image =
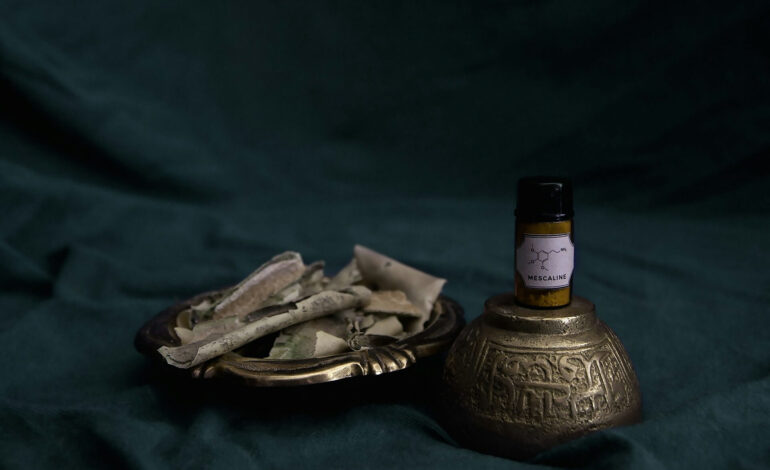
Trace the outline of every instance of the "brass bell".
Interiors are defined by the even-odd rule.
[[[553,446],[603,428],[634,423],[641,419],[641,398],[638,381],[624,347],[611,329],[596,317],[594,304],[576,295],[568,306],[552,309],[537,309],[520,306],[515,301],[513,292],[488,298],[483,314],[464,329],[451,348],[444,368],[446,425],[450,433],[460,444],[483,452],[516,459],[525,459]]]

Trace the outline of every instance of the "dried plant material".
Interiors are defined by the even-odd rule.
[[[188,368],[238,348],[267,334],[280,331],[269,354],[269,359],[299,359],[325,356],[350,350],[381,346],[422,330],[430,316],[436,299],[445,281],[421,272],[362,246],[355,246],[353,259],[332,279],[325,277],[323,260],[305,266],[298,252],[286,252],[274,257],[234,287],[208,296],[177,315],[175,331],[182,345],[176,347],[164,347],[157,349],[168,363],[178,368]],[[379,289],[372,292],[363,285]]]
[[[187,328],[177,326],[179,327],[174,328],[175,333],[180,340],[181,344],[185,344],[189,343],[193,341],[193,331]]]
[[[198,314],[199,315],[212,309],[218,300],[214,300],[213,296],[205,299],[197,304],[191,306],[190,308],[194,314]]]
[[[343,290],[343,288],[335,289],[326,289],[327,279],[324,274],[325,261],[316,261],[308,266],[298,282],[302,286],[301,295],[304,297],[315,294],[323,290]]]
[[[299,279],[305,271],[305,266],[300,255],[295,252],[285,252],[273,258],[255,271],[235,287],[231,294],[222,299],[213,309],[213,319],[222,318],[232,316],[241,317],[245,316],[261,307],[266,300]]]
[[[359,282],[362,280],[361,272],[358,268],[355,257],[351,261],[330,280],[326,288],[332,290],[339,290]]]
[[[232,293],[233,288],[229,288],[212,294],[185,310],[185,315],[180,314],[177,318],[177,325],[187,328],[191,328],[196,323],[200,321],[204,321],[213,315],[213,309],[220,300]]]
[[[284,330],[275,340],[267,358],[267,359],[284,360],[300,359],[312,357],[315,347],[315,334],[318,330],[313,327],[293,332]]]
[[[415,333],[421,331],[429,318],[434,304],[439,295],[446,280],[432,276],[408,266],[363,246],[357,244],[354,249],[355,258],[359,269],[365,281],[376,285],[378,289],[387,290],[400,290],[404,292],[411,303],[421,310],[421,316],[408,324],[406,329],[408,333]]]
[[[307,266],[307,267],[300,278],[295,282],[289,285],[265,301],[264,306],[279,305],[298,300],[320,292],[324,289],[324,275],[323,270],[325,262],[321,261],[317,261]],[[342,290],[341,289],[326,289],[329,290]]]
[[[362,314],[360,311],[352,309],[347,309],[335,313],[333,316],[336,320],[341,322],[346,323],[352,324],[356,318],[361,316]]]
[[[301,298],[302,290],[302,286],[299,282],[295,282],[286,287],[279,292],[267,299],[263,305],[269,306],[272,305],[279,305],[293,302]]]
[[[356,319],[354,323],[354,331],[361,332],[373,326],[376,321],[375,316],[371,314],[367,315],[360,314]]]
[[[354,286],[342,291],[324,291],[296,303],[294,307],[284,312],[271,315],[264,316],[235,330],[215,338],[211,338],[176,347],[162,347],[157,350],[170,365],[180,368],[189,368],[238,348],[254,340],[296,324],[325,316],[340,310],[363,307],[369,302],[371,291],[363,286]]]
[[[192,308],[187,308],[179,313],[176,318],[176,323],[177,327],[188,328],[193,322],[193,312]]]
[[[203,340],[210,337],[218,336],[237,329],[245,324],[237,317],[224,317],[226,318],[214,319],[201,322],[194,325],[189,335],[187,333],[184,338],[178,334],[182,343],[185,344]]]
[[[378,319],[371,327],[367,329],[365,334],[370,335],[375,335],[395,337],[401,337],[404,333],[403,325],[395,315],[391,315],[386,317]]]
[[[199,322],[195,324],[191,330],[186,328],[174,328],[183,345],[223,335],[239,328],[262,317],[284,312],[294,307],[294,303],[289,302],[285,304],[272,306],[263,307],[243,318],[233,316]]]
[[[329,334],[322,330],[316,332],[314,353],[312,357],[323,357],[348,351],[349,347],[347,341],[339,337]]]
[[[420,318],[423,316],[423,312],[413,304],[409,300],[404,292],[399,290],[382,290],[380,291],[373,291],[370,302],[364,309],[365,312],[378,313],[386,313],[406,316]]]
[[[331,336],[343,337],[347,337],[346,325],[335,316],[337,315],[332,315],[301,323],[284,329],[276,339],[270,351],[268,359],[298,359],[314,357],[316,353],[318,340],[317,333],[321,331]]]
[[[366,314],[359,310],[351,309],[335,313],[334,318],[342,324],[346,326],[345,331],[349,334],[362,332],[373,325],[375,321],[375,316],[372,314]]]

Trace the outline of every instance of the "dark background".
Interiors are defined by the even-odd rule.
[[[602,468],[760,468],[770,463],[770,332],[766,307],[770,299],[770,197],[770,6],[765,2],[640,2],[555,0],[508,2],[37,2],[3,2],[0,20],[0,319],[0,467],[9,468],[108,466],[130,468],[209,467],[520,468],[539,466]],[[639,374],[644,400],[644,422],[631,427],[604,431],[553,450],[526,465],[457,448],[441,427],[434,405],[442,359],[430,360],[402,373],[322,387],[278,391],[246,390],[172,381],[150,368],[132,346],[133,333],[149,317],[177,300],[237,281],[273,254],[292,248],[337,270],[351,257],[353,243],[361,243],[449,280],[445,290],[475,319],[486,297],[512,288],[514,183],[521,176],[544,173],[571,176],[575,184],[578,258],[576,292],[596,302],[599,314],[622,338]]]

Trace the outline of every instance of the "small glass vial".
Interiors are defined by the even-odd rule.
[[[572,185],[569,179],[554,177],[528,177],[519,180],[516,212],[515,257],[515,301],[522,306],[536,308],[559,308],[570,304],[572,297],[572,286],[574,262],[574,238]]]

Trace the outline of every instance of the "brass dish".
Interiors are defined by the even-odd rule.
[[[384,346],[338,354],[321,358],[294,360],[271,360],[257,357],[268,352],[274,336],[267,336],[237,350],[187,370],[192,377],[201,379],[222,378],[236,379],[247,385],[259,387],[304,385],[334,381],[356,376],[375,375],[402,370],[412,365],[420,358],[430,356],[447,350],[464,325],[463,310],[456,301],[441,295],[436,302],[428,324],[422,332]],[[216,295],[219,290],[201,294],[172,306],[153,317],[138,331],[135,340],[135,349],[153,359],[164,363],[157,349],[162,346],[177,346],[181,343],[173,329],[183,319],[178,319],[179,313],[207,297]],[[167,365],[168,369],[180,370]]]

